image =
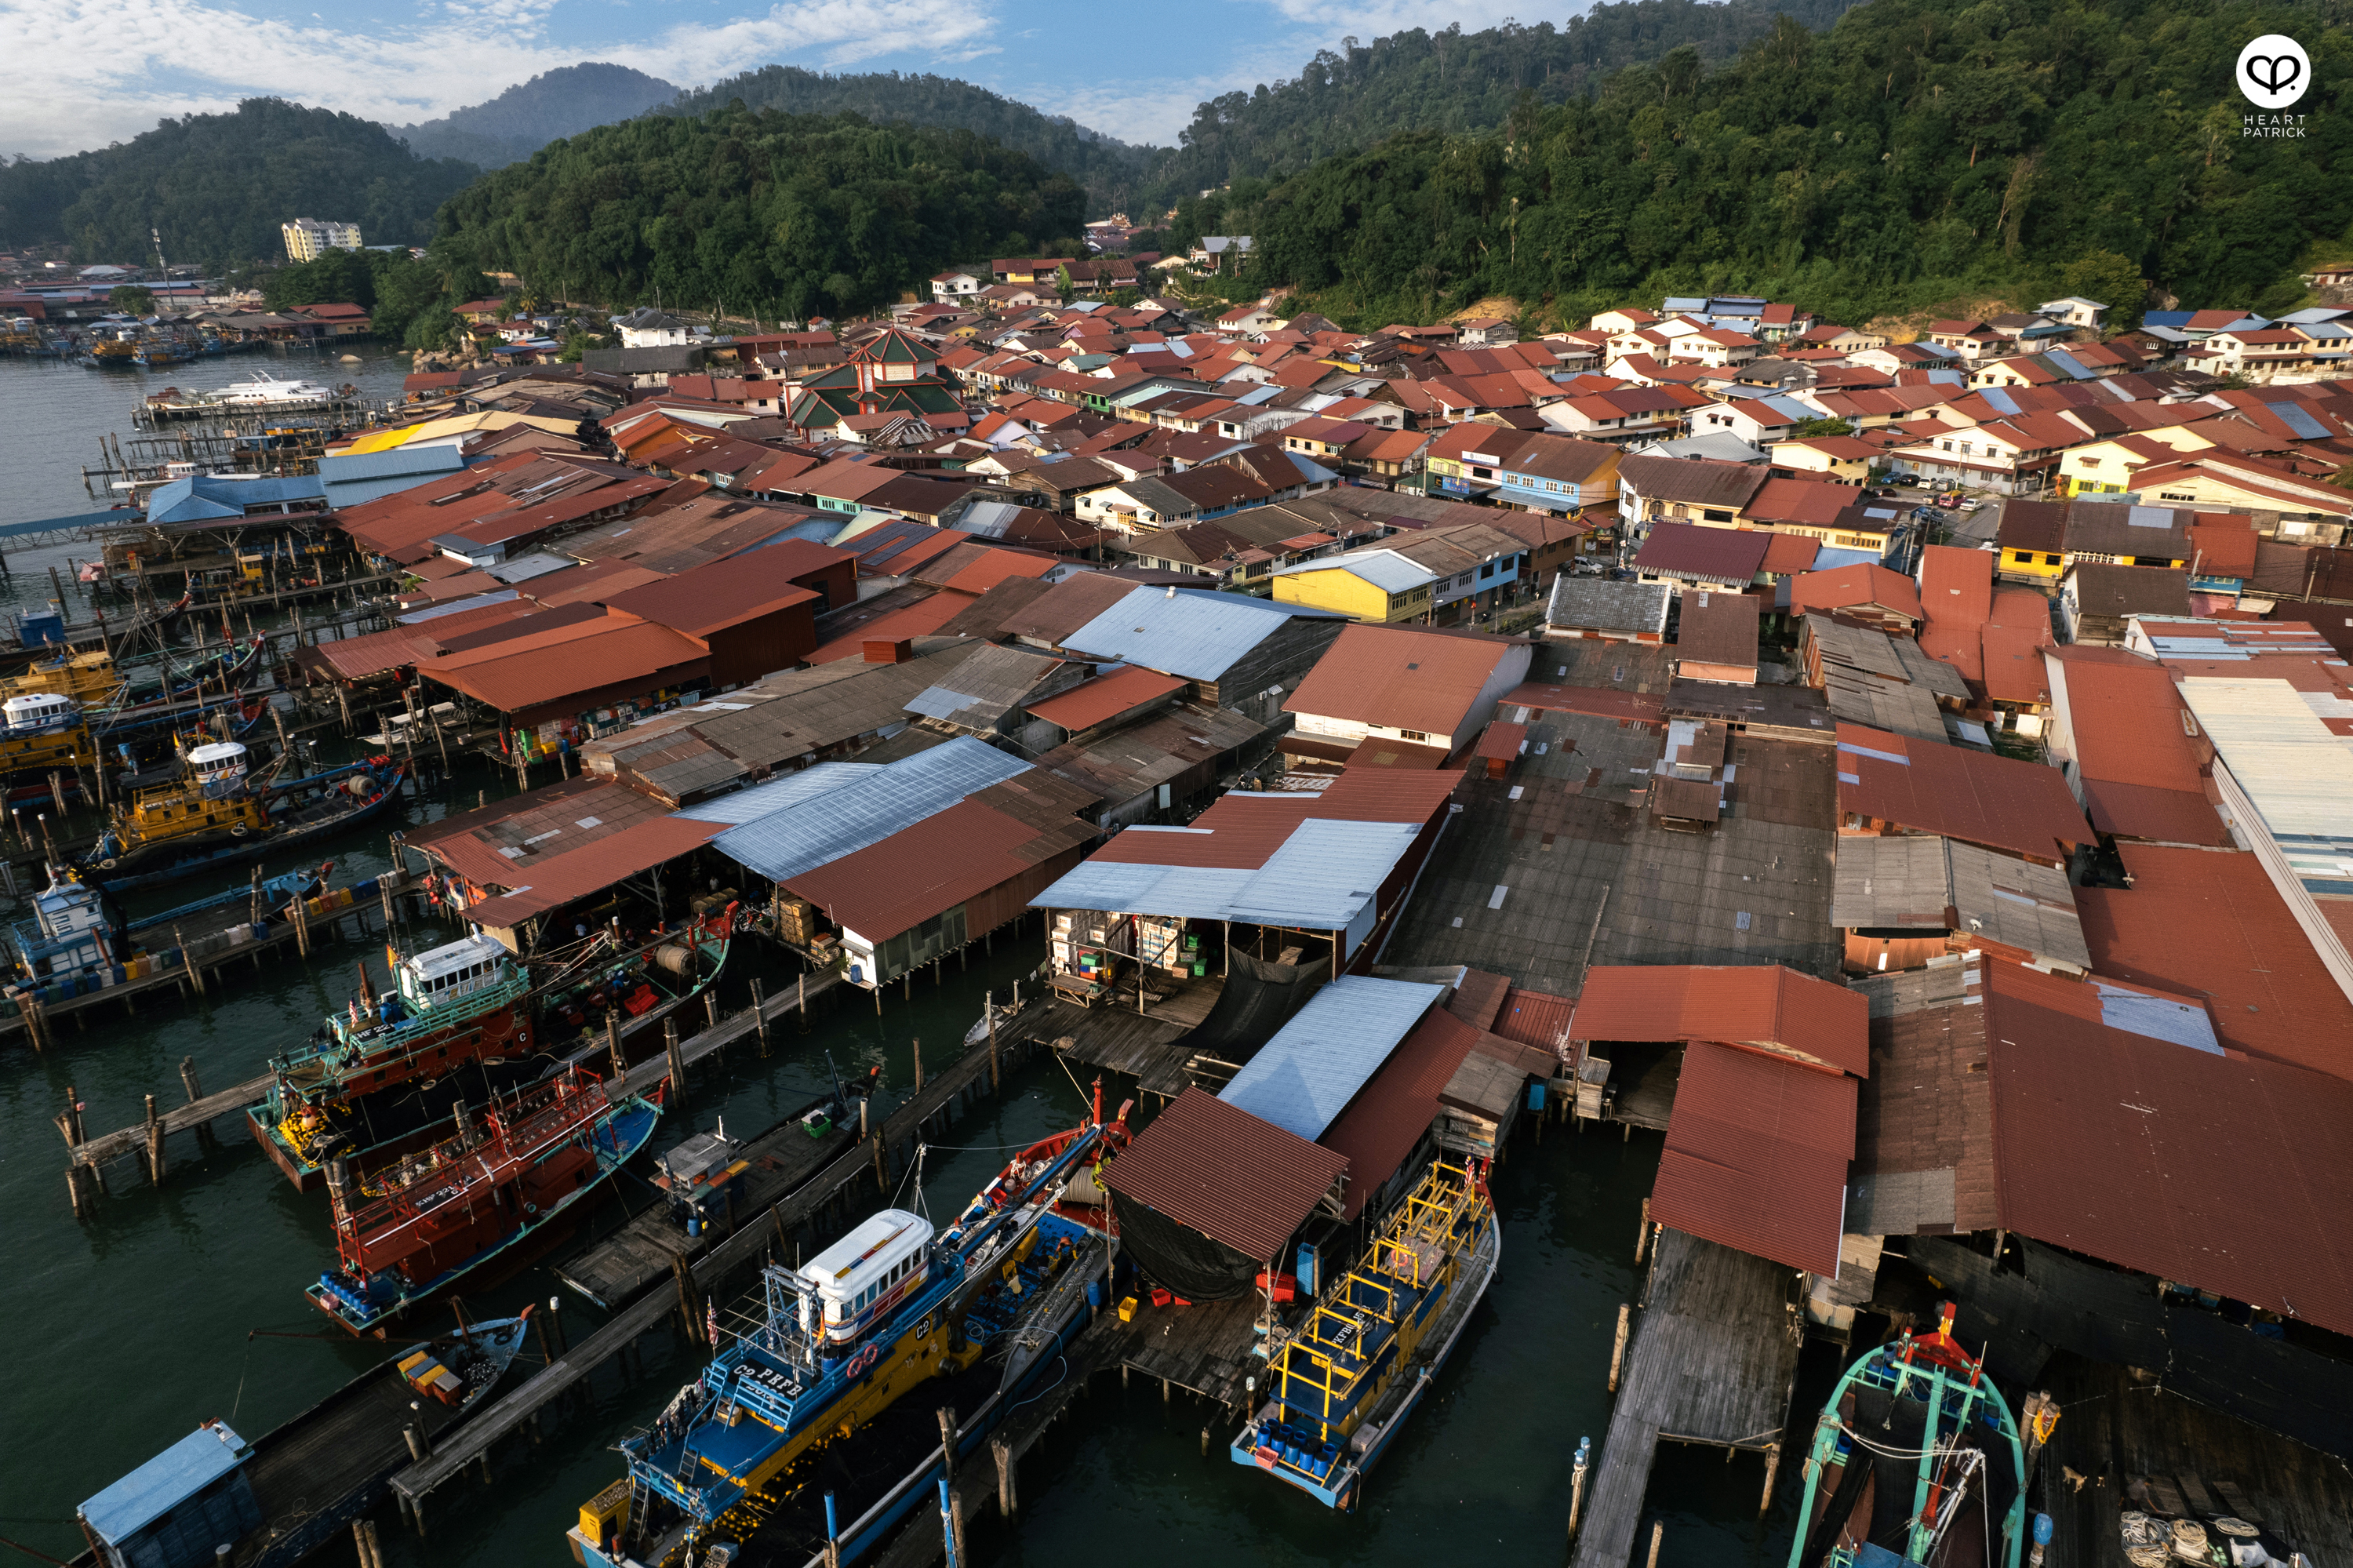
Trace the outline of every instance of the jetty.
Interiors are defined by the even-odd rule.
[[[1051,1039],[1067,1039],[1071,1044],[1060,1048],[1069,1059],[1136,1080],[1139,1091],[1171,1100],[1192,1082],[1185,1069],[1190,1053],[1183,1042],[1211,1012],[1225,984],[1224,977],[1213,976],[1197,980],[1155,979],[1159,1001],[1148,991],[1140,1008],[1130,987],[1124,1001],[1110,999],[1092,1007],[1058,998],[1021,1022],[1023,1026]]]
[[[1039,1048],[1028,1035],[1007,1040],[1001,1033],[995,1048],[976,1044],[931,1075],[872,1133],[842,1150],[783,1199],[764,1208],[747,1203],[736,1211],[733,1225],[691,1261],[681,1255],[671,1266],[675,1291],[650,1287],[594,1333],[555,1356],[549,1364],[472,1420],[454,1440],[394,1477],[391,1485],[402,1511],[421,1535],[426,1531],[425,1500],[433,1491],[474,1466],[488,1474],[497,1442],[536,1422],[548,1405],[676,1314],[680,1330],[700,1343],[705,1331],[705,1297],[723,1290],[732,1277],[771,1254],[781,1256],[798,1242],[821,1240],[862,1216],[866,1202],[885,1201],[920,1146],[1001,1086],[1004,1075]],[[757,1033],[749,1008],[698,1038],[702,1050],[679,1047],[681,1065]],[[792,998],[779,997],[765,1003],[771,1018],[797,1005]],[[668,1067],[666,1061],[643,1065],[631,1073],[649,1072],[649,1085]]]
[[[1790,1402],[1801,1336],[1789,1267],[1647,1222],[1641,1240],[1650,1243],[1650,1266],[1630,1344],[1623,1338],[1628,1316],[1621,1308],[1620,1336],[1610,1371],[1617,1401],[1580,1521],[1571,1514],[1577,1535],[1570,1568],[1623,1568],[1634,1549],[1658,1442],[1672,1441],[1761,1454],[1766,1459],[1759,1514],[1770,1503]]]

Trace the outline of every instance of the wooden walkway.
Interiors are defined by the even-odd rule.
[[[747,1206],[735,1229],[679,1274],[681,1287],[690,1281],[696,1298],[723,1288],[731,1275],[755,1264],[771,1246],[780,1251],[805,1230],[820,1241],[863,1213],[851,1205],[871,1181],[877,1194],[886,1196],[918,1144],[965,1106],[992,1092],[990,1052],[982,1044],[928,1078],[923,1087],[886,1118],[878,1140],[870,1139],[845,1150],[785,1199],[763,1210]],[[488,1465],[491,1448],[536,1417],[544,1407],[674,1313],[682,1313],[689,1334],[701,1338],[700,1314],[681,1302],[687,1291],[654,1287],[467,1424],[451,1443],[396,1475],[391,1484],[396,1498],[422,1534],[424,1498],[472,1465]],[[1035,1048],[1026,1040],[1000,1040],[999,1065],[1006,1075]]]
[[[1091,1008],[1059,1000],[1048,1003],[1033,1019],[1025,1013],[1024,1024],[1029,1032],[1050,1042],[1067,1037],[1072,1043],[1060,1050],[1067,1058],[1137,1080],[1139,1091],[1172,1100],[1192,1082],[1183,1069],[1189,1052],[1182,1042],[1208,1016],[1224,987],[1223,976],[1172,982],[1176,994],[1158,1003],[1147,1002],[1145,1012],[1110,1003]]]
[[[1767,1454],[1764,1498],[1769,1499],[1797,1365],[1800,1339],[1788,1304],[1791,1269],[1668,1229],[1658,1234],[1641,1312],[1571,1563],[1573,1568],[1626,1568],[1641,1524],[1656,1443],[1662,1438]]]

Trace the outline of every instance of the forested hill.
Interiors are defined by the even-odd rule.
[[[1824,29],[1855,0],[1618,0],[1592,6],[1564,24],[1506,25],[1477,32],[1410,30],[1362,45],[1346,38],[1340,52],[1320,51],[1295,78],[1200,104],[1176,148],[1154,164],[1146,196],[1154,210],[1233,179],[1297,171],[1318,158],[1358,151],[1398,131],[1461,132],[1499,126],[1525,90],[1547,104],[1587,94],[1624,66],[1654,62],[1680,47],[1694,49],[1703,64],[1722,63],[1770,32],[1780,14]]]
[[[771,111],[718,110],[697,118],[658,115],[590,130],[481,178],[442,208],[436,249],[488,270],[518,272],[528,289],[624,306],[659,297],[673,306],[794,318],[871,309],[894,301],[950,262],[995,255],[1074,252],[1086,200],[1072,179],[968,132],[870,122],[857,116],[797,117]]]
[[[1571,319],[1624,300],[1739,289],[1801,302],[1848,323],[1976,293],[2029,299],[2066,274],[2101,279],[2111,304],[2144,279],[2189,305],[2280,310],[2303,295],[2294,272],[2306,250],[2346,237],[2353,208],[2353,32],[2289,6],[2192,0],[2065,0],[2048,7],[2007,0],[1870,0],[1817,36],[1790,20],[1716,72],[1684,52],[1611,76],[1596,97],[1517,116],[1508,136],[1410,133],[1276,184],[1238,185],[1215,223],[1258,238],[1257,283],[1293,283],[1318,292],[1317,309],[1358,323],[1425,319],[1488,295],[1512,296],[1530,313]],[[2273,30],[2296,36],[2314,61],[2301,139],[2243,137],[2233,66],[2244,40]]]
[[[601,62],[587,62],[551,70],[510,88],[490,101],[457,110],[438,120],[386,128],[422,158],[459,158],[488,169],[523,159],[548,143],[602,123],[630,118],[673,98],[679,90],[674,85],[628,67]]]
[[[153,255],[149,228],[159,228],[168,260],[223,269],[283,254],[280,225],[297,216],[358,222],[367,243],[422,243],[430,234],[433,211],[478,174],[470,164],[417,159],[376,123],[350,115],[267,98],[246,100],[230,113],[189,115],[109,148],[48,161],[0,164],[0,244],[15,247],[69,241],[79,260],[138,263]]]
[[[928,74],[871,73],[828,76],[789,66],[772,65],[685,92],[659,112],[692,117],[740,100],[747,109],[819,116],[853,111],[871,121],[966,130],[996,141],[1071,177],[1083,186],[1093,212],[1106,212],[1129,202],[1155,150],[1107,138],[1066,117],[1049,115],[1027,104],[963,80]]]

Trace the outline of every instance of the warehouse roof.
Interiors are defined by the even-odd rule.
[[[1248,1062],[1218,1097],[1305,1139],[1318,1139],[1445,992],[1444,986],[1345,975],[1321,990]]]
[[[1595,966],[1588,972],[1570,1025],[1570,1037],[1579,1041],[1715,1041],[1748,1045],[1861,1075],[1868,1074],[1867,1014],[1862,999],[1841,987],[1775,965],[1729,968],[1694,966]]]
[[[1274,1126],[1197,1087],[1188,1087],[1151,1122],[1122,1155],[1104,1168],[1103,1181],[1111,1190],[1257,1260],[1273,1260],[1350,1165],[1345,1156]]]
[[[1216,682],[1242,657],[1301,614],[1323,620],[1327,612],[1270,603],[1243,595],[1190,589],[1136,588],[1063,641],[1071,650],[1201,681]]]
[[[1350,624],[1283,703],[1285,712],[1421,732],[1443,740],[1451,736],[1471,715],[1483,689],[1507,658],[1526,646],[1498,638],[1375,625]]]
[[[1685,1051],[1650,1208],[1651,1219],[1691,1234],[1829,1277],[1838,1275],[1849,1163],[1854,1152],[1857,1079],[1701,1040]]]
[[[1848,929],[1944,929],[1968,933],[1986,940],[2084,969],[2091,966],[2074,897],[2064,871],[1995,853],[1970,844],[1928,835],[1889,837],[1846,835],[1837,839],[1831,924]]]
[[[681,813],[687,818],[738,822],[716,840],[720,848],[739,863],[779,883],[870,846],[972,794],[1030,770],[1030,766],[969,736],[958,736],[922,753],[881,766],[872,773],[831,772],[821,782],[796,773]]]
[[[2091,832],[2057,768],[1841,723],[1838,726],[1838,804],[1841,816],[1856,816],[2045,860],[2063,859],[2073,847],[2091,842]]]

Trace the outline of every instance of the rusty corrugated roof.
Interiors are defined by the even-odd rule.
[[[1071,733],[1081,732],[1185,689],[1189,682],[1137,666],[1127,666],[1047,699],[1027,705],[1029,713]]]
[[[831,563],[809,560],[808,554],[821,547],[794,540],[804,549],[764,548],[692,568],[674,577],[619,591],[603,601],[609,606],[698,639],[798,604],[815,602],[818,595],[794,579]],[[825,556],[842,562],[851,559],[846,552],[824,550]]]
[[[1525,670],[1525,649],[1504,639],[1354,623],[1345,630],[1282,705],[1286,712],[1422,733],[1440,738],[1451,737],[1472,713],[1482,691],[1505,661],[1516,652]]]
[[[1576,1004],[1570,998],[1514,987],[1507,991],[1501,1009],[1491,1027],[1504,1038],[1542,1049],[1559,1056],[1566,1051],[1570,1036],[1570,1026]]]
[[[2083,985],[2006,964],[1989,965],[1987,985],[2000,1224],[2022,1234],[2347,1333],[2353,1333],[2353,1250],[2344,1240],[2343,1216],[2353,1212],[2353,1083],[2276,1062],[2221,1055],[2081,1017],[2053,988]]]
[[[515,891],[470,906],[466,916],[487,927],[512,928],[530,918],[598,892],[622,880],[691,852],[725,832],[727,825],[662,815],[640,821],[620,831],[507,874]]]
[[[1255,1259],[1273,1260],[1330,1188],[1349,1170],[1346,1156],[1270,1124],[1196,1087],[1188,1087],[1151,1122],[1124,1152],[1104,1168],[1103,1181],[1113,1191]]]
[[[2057,649],[2052,656],[2065,686],[2073,758],[2090,821],[2101,832],[2158,842],[2229,847],[2233,841],[2208,798],[2200,748],[2191,736],[2188,707],[2168,673],[2161,665],[2132,658],[2095,658],[2094,649]]]
[[[1489,723],[1470,755],[1479,759],[1509,761],[1516,759],[1527,736],[1527,725],[1498,720]]]
[[[2057,768],[1938,743],[1918,741],[1841,721],[1837,726],[1838,807],[1841,815],[1857,815],[1995,849],[2051,860],[2064,860],[2072,847],[2092,842],[2091,832]]]
[[[1650,1208],[1652,1220],[1704,1239],[1827,1277],[1837,1275],[1849,1163],[1854,1150],[1857,1080],[1704,1040],[1687,1047]]]
[[[1775,964],[1746,967],[1665,966],[1595,966],[1588,970],[1568,1033],[1576,1041],[1717,1041],[1770,1049],[1862,1076],[1869,1073],[1867,1007],[1860,994]]]
[[[1482,1033],[1440,1007],[1426,1014],[1318,1139],[1320,1144],[1346,1157],[1350,1179],[1345,1192],[1345,1217],[1352,1221],[1416,1146],[1439,1113],[1438,1098]]]
[[[1039,862],[1041,841],[1047,841],[1047,854],[1075,848],[1092,839],[1094,829],[1071,817],[1060,829],[1029,825],[971,797],[868,846],[786,881],[786,887],[822,909],[830,919],[873,943],[881,943],[998,885],[1013,880]],[[1075,800],[1088,793],[1056,779]]]
[[[671,630],[629,617],[617,616],[498,642],[491,646],[418,662],[419,673],[468,694],[503,713],[517,713],[576,696],[583,697],[617,687],[654,689],[702,673],[708,666],[708,653],[702,646]]]

